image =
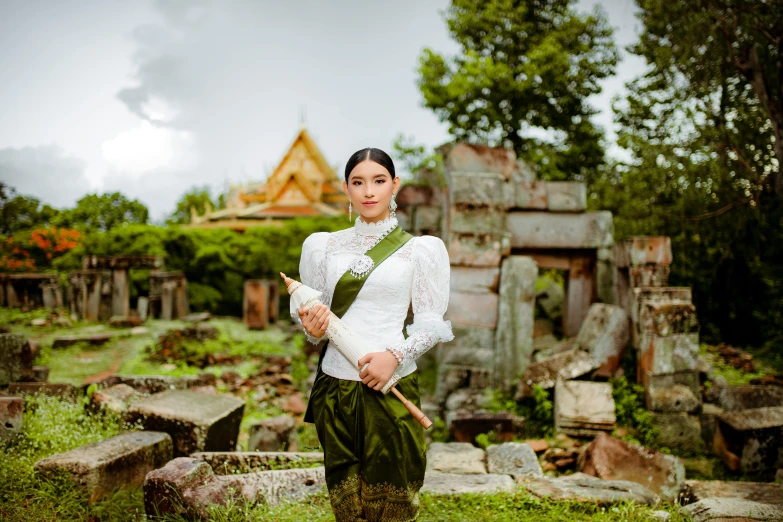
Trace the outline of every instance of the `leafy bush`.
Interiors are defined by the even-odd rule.
[[[618,426],[631,428],[635,434],[624,438],[644,445],[653,445],[659,431],[653,426],[651,413],[645,408],[643,396],[645,391],[641,385],[630,383],[624,376],[611,381],[613,389],[613,398],[615,402],[615,409]]]

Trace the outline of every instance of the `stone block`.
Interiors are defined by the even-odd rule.
[[[724,413],[718,416],[713,444],[713,449],[733,471],[740,470],[744,473],[773,472],[783,466],[783,452],[781,444],[783,440],[783,407],[767,407]]]
[[[502,175],[506,179],[510,179],[519,169],[515,152],[513,150],[500,147],[493,147],[464,143],[448,144],[439,149],[444,158],[444,166],[447,178],[455,172],[482,173],[494,173]]]
[[[498,316],[498,294],[490,293],[482,294],[478,294],[467,292],[457,292],[450,292],[448,309],[445,315],[445,319],[450,320],[454,326],[462,326],[488,328],[493,329],[497,326]]]
[[[494,350],[495,336],[495,332],[494,328],[488,328],[469,326],[452,325],[454,337],[453,341],[439,346],[438,362],[443,361],[448,357],[449,349],[466,349],[470,350],[475,349]]]
[[[26,337],[20,334],[5,333],[0,335],[0,386],[5,386],[12,382],[18,381],[32,373],[32,354]]]
[[[680,497],[680,502],[685,505],[697,502],[710,498],[727,498],[752,501],[767,504],[783,505],[783,485],[779,484],[759,482],[729,481],[700,481],[690,480],[686,482]]]
[[[588,353],[578,349],[567,351],[540,362],[532,364],[526,369],[519,381],[517,392],[517,400],[532,396],[533,386],[538,385],[545,389],[550,389],[554,387],[558,379],[563,380],[571,380],[589,373],[597,369],[600,365]]]
[[[467,475],[455,473],[447,473],[435,471],[428,471],[425,475],[424,483],[421,492],[436,495],[488,494],[503,492],[513,492],[516,488],[513,479],[508,475],[487,474],[477,475]]]
[[[110,341],[114,337],[114,333],[110,332],[101,332],[99,333],[62,336],[54,339],[52,346],[54,349],[65,348],[81,342],[97,346],[102,345]]]
[[[491,207],[452,206],[449,213],[450,217],[450,229],[452,233],[475,234],[499,232],[505,229],[505,211],[499,208]]]
[[[700,451],[704,449],[704,443],[702,439],[702,433],[700,421],[698,415],[693,415],[683,412],[652,412],[652,423],[659,431],[657,437],[657,441],[661,446],[676,449],[687,451]]]
[[[287,415],[277,417],[263,420],[250,426],[249,435],[248,450],[253,451],[276,452],[283,451],[294,452],[298,451],[299,443],[295,419]]]
[[[716,522],[731,521],[739,522],[754,521],[776,521],[783,520],[783,507],[746,500],[723,498],[708,498],[681,508],[681,513],[694,522],[703,522],[712,521]]]
[[[145,431],[126,433],[40,460],[35,465],[36,472],[47,477],[63,472],[71,476],[72,480],[86,491],[91,502],[109,496],[115,489],[142,485],[147,473],[162,466],[172,458],[172,439],[165,433]]]
[[[515,480],[523,476],[543,476],[543,471],[534,451],[527,443],[507,442],[502,444],[489,446],[486,451],[487,457],[488,469],[489,473],[496,474],[507,474],[512,476]]]
[[[581,182],[546,182],[546,187],[548,202],[547,207],[549,211],[558,212],[582,212],[586,211],[587,205],[587,191],[586,184]]]
[[[99,410],[104,409],[122,414],[126,412],[131,403],[143,397],[144,395],[126,384],[118,384],[107,388],[97,390],[91,395],[90,400],[92,406]]]
[[[438,442],[432,443],[427,451],[427,463],[426,472],[435,471],[446,473],[465,474],[486,474],[486,455],[484,450],[474,447],[471,443],[461,442],[444,443]]]
[[[639,236],[625,239],[618,241],[616,262],[618,267],[625,267],[646,265],[651,264],[655,265],[668,266],[672,264],[673,259],[670,238],[666,236]]]
[[[517,376],[527,368],[532,358],[532,345],[536,290],[536,282],[538,275],[538,266],[532,258],[524,256],[510,256],[504,260],[501,267],[496,335],[495,340],[495,383],[508,390],[512,388]]]
[[[640,373],[649,372],[655,375],[697,371],[699,343],[698,333],[687,334],[676,334],[668,336],[661,336],[653,334],[643,333],[640,337],[638,356],[638,368]]]
[[[606,211],[575,214],[531,211],[512,211],[506,215],[506,229],[512,233],[511,246],[515,248],[580,248],[585,249],[607,247],[614,244],[613,234],[614,230],[611,212]]]
[[[602,431],[610,432],[614,430],[616,424],[615,403],[612,394],[612,386],[607,383],[580,381],[558,381],[555,387],[554,408],[555,433],[563,433],[574,436],[593,436]]]
[[[498,267],[499,267],[502,257],[510,254],[511,242],[511,234],[507,232],[496,232],[472,235],[452,234],[447,245],[451,266]]]
[[[629,280],[631,287],[635,288],[640,287],[667,287],[670,273],[670,267],[661,265],[643,265],[628,268],[629,276]]]
[[[399,190],[395,199],[400,207],[432,205],[434,194],[433,188],[429,186],[408,184],[404,186]]]
[[[200,451],[232,451],[236,449],[237,438],[244,408],[243,401],[232,396],[223,395],[215,396],[184,390],[170,390],[134,402],[128,409],[128,415],[131,422],[141,419],[145,429],[169,433],[174,441],[174,456],[181,456]]]
[[[243,302],[243,320],[245,325],[248,329],[261,330],[266,328],[269,322],[270,314],[270,281],[264,280],[246,280],[244,285]]]
[[[695,308],[691,303],[679,302],[656,302],[646,301],[640,305],[637,325],[640,335],[648,334],[666,337],[678,334],[698,334],[699,326]]]
[[[568,501],[585,502],[602,506],[608,506],[630,502],[654,506],[660,502],[660,497],[640,484],[626,480],[604,480],[582,473],[575,473],[560,478],[524,477],[518,480],[519,484],[535,497],[542,500],[555,501]]]
[[[646,398],[646,407],[650,410],[662,412],[680,412],[691,413],[697,411],[701,404],[699,399],[689,387],[681,384],[676,384],[667,388],[659,388],[645,394]]]
[[[547,184],[543,181],[529,181],[514,184],[514,198],[512,207],[520,209],[531,210],[546,210],[548,205],[547,195]]]
[[[453,411],[447,413],[446,423],[454,440],[461,443],[475,443],[478,435],[493,432],[497,440],[503,442],[511,441],[521,429],[524,420],[507,412],[489,413],[485,412]]]
[[[624,310],[617,306],[599,303],[594,303],[590,308],[576,338],[576,346],[590,353],[595,361],[601,364],[599,371],[607,376],[612,375],[619,365],[621,358],[630,339],[630,322],[628,316]]]
[[[468,370],[478,369],[493,372],[495,355],[493,348],[480,348],[452,347],[447,344],[439,346],[440,358],[439,364],[444,365],[450,368],[458,368]]]
[[[430,234],[438,235],[442,229],[442,211],[441,207],[435,206],[417,206],[415,212],[415,231],[418,233],[426,232]]]
[[[51,396],[69,399],[76,399],[80,394],[79,390],[73,385],[65,383],[50,383],[28,382],[21,382],[19,383],[10,383],[8,387],[8,393],[16,395],[42,395]]]
[[[8,440],[22,433],[23,424],[24,400],[22,397],[0,396],[0,441]]]
[[[503,175],[496,173],[455,172],[449,172],[449,181],[450,201],[455,204],[466,204],[484,206],[504,206],[503,193],[503,186],[507,180]]]
[[[646,303],[692,303],[692,292],[690,287],[659,287],[657,288],[634,288],[630,289],[631,294],[630,313],[632,323],[638,323],[640,319],[641,306]]]
[[[32,366],[33,382],[39,382],[43,383],[48,381],[50,370],[48,366]]]
[[[537,343],[538,339],[534,339],[534,352],[532,362],[536,363],[548,360],[557,355],[575,349],[575,339],[573,338],[560,340],[559,341],[553,336],[546,336],[541,340],[548,341],[544,343],[542,342]]]
[[[681,372],[670,374],[653,374],[650,372],[645,372],[642,376],[640,381],[645,390],[646,395],[656,395],[664,392],[676,386],[680,385],[688,388],[697,400],[701,401],[700,382],[698,372],[694,371],[688,372]],[[651,399],[646,397],[646,401],[649,409]]]
[[[685,468],[678,458],[617,439],[600,432],[597,437],[588,445],[578,462],[578,471],[606,480],[626,480],[642,485],[665,500],[672,501],[676,500],[685,478]]]
[[[783,406],[783,387],[766,385],[745,385],[743,386],[728,386],[720,388],[717,399],[717,403],[724,411],[738,411],[755,408]]]
[[[99,387],[106,388],[120,384],[126,384],[142,394],[153,394],[169,390],[180,390],[195,387],[214,385],[216,381],[216,377],[212,374],[208,373],[204,373],[197,376],[170,377],[166,376],[152,376],[120,375],[115,374],[96,382]]]
[[[207,462],[211,467],[214,473],[218,475],[230,475],[240,473],[251,473],[276,469],[316,467],[323,464],[324,456],[322,452],[273,452],[249,451],[247,452],[201,452],[192,454],[191,458]]]
[[[716,418],[724,412],[724,410],[717,406],[709,403],[703,403],[701,411],[699,415],[702,428],[702,439],[707,446],[708,447],[712,447],[715,432]]]
[[[464,267],[456,266],[451,268],[450,273],[450,290],[471,293],[497,293],[499,288],[500,271],[500,267]]]

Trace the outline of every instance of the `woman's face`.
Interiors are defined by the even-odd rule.
[[[398,190],[400,183],[399,177],[392,178],[388,170],[384,167],[370,160],[366,160],[356,165],[349,175],[348,181],[343,183],[343,190],[349,197],[355,210],[359,212],[364,222],[375,222],[388,218],[390,213],[389,205],[392,197]]]

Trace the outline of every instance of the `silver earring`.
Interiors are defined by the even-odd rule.
[[[349,201],[349,222],[352,221],[352,202]]]
[[[394,218],[395,216],[396,218],[396,211],[397,205],[395,199],[395,194],[393,194],[390,203],[389,207],[390,209],[390,217]]]

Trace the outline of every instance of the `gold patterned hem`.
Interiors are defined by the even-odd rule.
[[[419,489],[424,485],[422,481],[413,482],[406,487],[399,487],[386,482],[374,484],[367,484],[362,476],[353,476],[344,480],[337,485],[329,489],[330,503],[337,522],[353,522],[359,520],[366,520],[370,522],[408,522],[416,520],[420,508],[419,497]]]

